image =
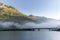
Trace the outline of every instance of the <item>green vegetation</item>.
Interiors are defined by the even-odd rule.
[[[26,21],[32,21],[32,19],[26,15],[24,15],[24,14],[20,12],[16,9],[14,7],[3,4],[0,4],[0,21],[11,21],[16,22],[21,24],[25,22]]]

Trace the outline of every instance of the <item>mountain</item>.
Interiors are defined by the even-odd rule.
[[[49,18],[45,17],[42,17],[31,15],[28,16],[33,20],[35,20],[35,23],[41,23],[49,21],[56,20],[56,19]]]
[[[24,23],[26,21],[32,21],[32,19],[31,19],[26,15],[20,12],[14,7],[1,3],[0,4],[0,21],[11,21],[19,23]]]
[[[7,21],[11,22],[9,21],[13,22],[22,23],[20,24],[24,23],[29,22],[31,21],[36,23],[40,23],[52,20],[56,20],[54,19],[43,17],[36,16],[30,15],[28,16],[24,14],[19,11],[14,7],[1,3],[0,4],[0,21]]]

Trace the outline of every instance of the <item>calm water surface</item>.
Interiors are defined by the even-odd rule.
[[[53,31],[49,31],[45,30],[47,31],[42,30],[40,31],[1,31],[0,34],[0,40],[60,40],[60,32]]]

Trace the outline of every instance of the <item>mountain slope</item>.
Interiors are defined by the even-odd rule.
[[[0,3],[0,21],[11,21],[15,22],[22,23],[28,20],[29,21],[31,21],[31,19],[27,16],[18,11],[18,10],[11,6],[5,5],[7,4]]]
[[[56,20],[56,19],[49,18],[43,17],[42,17],[31,15],[28,16],[33,20],[35,20],[35,23],[40,23],[49,21]]]

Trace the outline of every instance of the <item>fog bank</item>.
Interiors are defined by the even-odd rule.
[[[60,26],[60,21],[47,21],[49,22],[45,22],[38,24],[33,22],[29,22],[22,25],[18,23],[12,22],[0,22],[0,28],[51,28],[55,28]],[[15,27],[13,27],[13,26],[14,26]]]

